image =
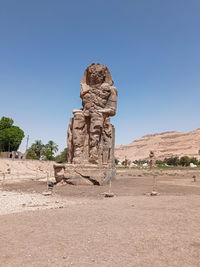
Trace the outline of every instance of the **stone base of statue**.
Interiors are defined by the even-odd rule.
[[[116,172],[115,168],[107,165],[101,165],[101,166],[93,164],[83,164],[85,165],[77,164],[55,164],[54,166],[55,178],[57,183],[63,181],[69,184],[76,185],[102,185],[108,183],[109,180],[113,180],[115,178]]]

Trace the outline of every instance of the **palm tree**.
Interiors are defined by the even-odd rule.
[[[38,158],[39,159],[40,159],[42,150],[43,150],[44,146],[44,143],[43,145],[41,140],[36,140],[35,143],[34,142],[31,146],[31,149],[34,151]]]
[[[54,160],[54,153],[58,151],[58,145],[51,140],[44,146],[43,151],[43,155],[45,156],[46,160]]]
[[[58,151],[58,145],[51,140],[50,140],[47,145],[52,155],[52,157],[54,153]]]

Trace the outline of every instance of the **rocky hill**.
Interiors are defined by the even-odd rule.
[[[149,151],[152,150],[154,151],[156,159],[162,159],[166,157],[175,156],[180,157],[186,155],[190,157],[195,157],[200,159],[200,155],[198,153],[200,149],[200,129],[198,129],[187,133],[177,132],[174,131],[155,134],[146,135],[139,139],[134,141],[127,145],[123,145],[115,147],[115,157],[121,161],[125,159],[125,157],[130,160],[148,159]]]

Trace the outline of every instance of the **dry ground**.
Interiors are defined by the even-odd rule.
[[[0,211],[0,266],[99,266],[179,266],[200,266],[200,234],[199,230],[200,220],[200,175],[197,170],[181,170],[172,170],[160,171],[156,170],[152,173],[147,170],[119,170],[115,181],[113,181],[111,191],[117,196],[113,198],[104,198],[102,193],[108,190],[108,186],[73,186],[69,185],[55,186],[51,196],[45,196],[41,194],[46,188],[46,181],[31,179],[17,181],[8,179],[0,193],[1,206]],[[156,175],[156,189],[161,195],[152,197],[144,194],[153,190],[153,175]],[[192,177],[195,173],[197,177],[197,183],[192,182]]]

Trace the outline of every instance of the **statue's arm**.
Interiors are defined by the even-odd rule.
[[[109,116],[114,116],[116,114],[117,102],[117,88],[113,87],[112,85],[110,89],[110,94],[105,108],[100,110],[99,111]]]
[[[80,95],[80,96],[82,99],[84,95],[90,91],[90,87],[86,84],[83,84],[81,88]]]

